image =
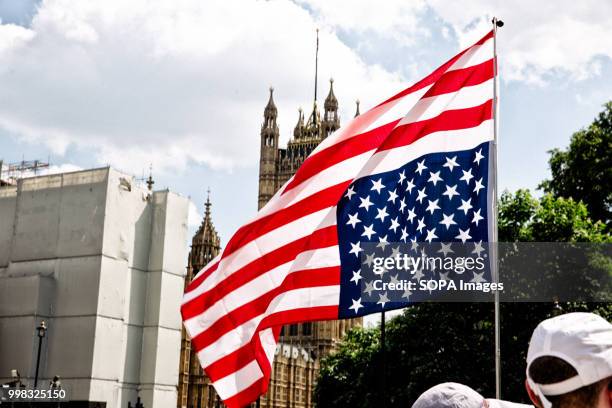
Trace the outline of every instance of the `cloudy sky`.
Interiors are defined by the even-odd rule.
[[[423,76],[488,30],[491,16],[498,15],[507,23],[499,32],[499,55],[501,68],[500,185],[505,189],[533,188],[548,175],[546,150],[566,146],[572,132],[588,124],[607,100],[612,99],[612,35],[612,2],[606,0],[514,1],[388,0],[384,1],[332,0],[261,1],[139,0],[70,1],[66,0],[0,0],[0,157],[6,161],[50,158],[54,171],[110,165],[140,177],[152,163],[157,188],[167,187],[194,199],[193,213],[202,213],[206,187],[211,187],[214,219],[224,241],[256,212],[259,130],[270,84],[274,86],[283,144],[297,120],[297,109],[312,104],[315,28],[321,28],[319,91],[324,97],[328,89],[327,79],[333,76],[343,121],[353,116],[355,99],[360,98],[364,110]]]

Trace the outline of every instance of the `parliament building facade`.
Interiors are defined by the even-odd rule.
[[[276,352],[268,392],[258,400],[258,406],[268,408],[292,407],[299,408],[309,408],[314,406],[314,389],[321,359],[330,353],[349,329],[362,324],[362,318],[357,319],[311,322],[289,325],[282,328]],[[319,143],[340,127],[337,100],[333,90],[333,80],[330,80],[330,90],[324,102],[324,109],[322,117],[315,101],[309,117],[305,121],[304,112],[300,109],[292,137],[285,148],[279,147],[278,111],[271,88],[268,102],[264,110],[264,119],[261,129],[258,208],[262,208],[286,181],[290,178]],[[223,406],[200,366],[187,334],[183,329],[179,376],[178,408],[210,408]],[[220,252],[220,239],[212,223],[209,199],[207,199],[204,220],[193,238],[185,284],[189,283],[195,274]],[[359,114],[359,104],[355,115]]]

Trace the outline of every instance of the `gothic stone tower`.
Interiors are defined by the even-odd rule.
[[[195,353],[191,348],[191,342],[183,326],[180,358],[177,408],[211,408],[219,406],[219,400],[208,378],[203,371]],[[202,223],[193,238],[188,260],[187,273],[185,280],[185,289],[196,273],[200,270],[220,252],[220,238],[212,222],[211,215],[211,204],[209,196],[205,204],[205,213]]]
[[[258,206],[260,210],[281,186],[293,175],[307,157],[316,147],[320,142],[340,127],[340,121],[338,113],[338,102],[333,90],[333,78],[330,82],[330,89],[324,103],[324,114],[322,119],[315,99],[308,121],[304,124],[304,115],[300,107],[298,117],[298,121],[294,129],[293,136],[289,141],[286,148],[278,148],[279,132],[277,123],[278,111],[273,99],[273,88],[270,89],[270,95],[268,103],[264,110],[264,121],[262,125],[260,136],[261,141],[260,154],[259,187]]]
[[[260,163],[259,176],[259,190],[258,209],[262,208],[277,190],[277,182],[276,165],[278,156],[279,129],[276,121],[278,112],[273,99],[273,88],[270,88],[270,94],[268,103],[264,110],[264,121],[261,128]]]
[[[338,113],[338,102],[333,89],[333,80],[330,80],[330,86],[328,94],[324,102],[324,113],[322,119],[315,100],[309,118],[305,124],[302,109],[299,110],[297,123],[294,129],[293,136],[289,141],[286,148],[278,148],[279,132],[277,123],[278,111],[273,99],[273,93],[271,88],[268,103],[264,110],[264,120],[261,130],[261,146],[258,207],[262,208],[274,194],[296,171],[306,158],[316,147],[319,143],[340,127],[340,119]],[[350,328],[361,324],[361,319],[294,324],[283,328],[279,342],[298,345],[318,357],[328,354]]]

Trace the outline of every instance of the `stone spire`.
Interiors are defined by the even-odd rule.
[[[262,123],[260,135],[260,152],[259,185],[258,208],[261,208],[273,195],[276,191],[276,176],[275,172],[278,153],[279,129],[277,122],[278,111],[273,99],[273,89],[271,86],[269,100],[264,110],[264,122]]]
[[[205,213],[201,224],[196,233],[192,239],[191,251],[189,257],[189,265],[192,269],[194,274],[200,270],[218,254],[220,250],[220,238],[216,230],[212,221],[210,194],[210,190],[208,190],[205,205]]]
[[[304,128],[304,118],[302,109],[301,106],[298,110],[299,114],[298,117],[298,121],[294,129],[294,139],[299,139],[302,137]]]
[[[274,87],[269,88],[270,93],[269,100],[264,110],[264,120],[265,118],[264,126],[270,127],[274,124],[276,124],[276,120],[278,115],[278,111],[273,99],[273,95]]]
[[[334,82],[333,78],[330,78],[330,89],[328,95],[325,100],[324,104],[324,108],[326,112],[337,112],[338,108],[338,102],[333,89],[333,82]]]
[[[324,138],[330,135],[333,131],[337,130],[340,126],[340,122],[338,114],[338,101],[334,93],[333,86],[334,79],[332,77],[330,80],[330,89],[328,95],[325,100],[324,105],[324,117],[322,125],[323,129],[323,136]]]
[[[211,214],[210,207],[211,209],[210,194],[210,188],[208,188],[207,191],[207,198],[205,204],[205,213],[204,222],[208,221],[208,222],[212,223],[211,218]]]

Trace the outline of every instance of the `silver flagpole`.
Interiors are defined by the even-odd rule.
[[[493,160],[494,179],[492,201],[493,232],[492,236],[494,260],[493,263],[493,277],[495,282],[499,282],[498,253],[497,249],[498,245],[498,212],[497,201],[498,197],[497,162],[498,130],[498,87],[497,50],[496,46],[497,28],[503,26],[503,22],[494,17],[492,21],[493,27],[494,68],[494,76],[493,117],[494,123]],[[500,301],[498,291],[495,291],[494,309],[495,345],[495,374],[496,398],[501,400],[501,357],[500,334]]]

